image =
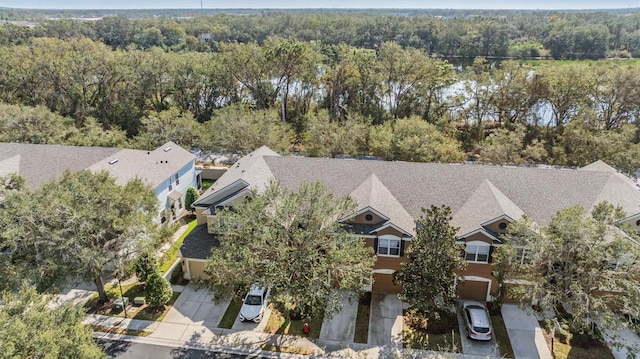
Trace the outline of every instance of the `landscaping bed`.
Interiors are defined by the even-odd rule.
[[[615,359],[610,349],[604,343],[599,340],[591,338],[586,335],[575,334],[564,330],[556,330],[555,336],[553,342],[553,350],[552,347],[552,332],[548,323],[541,321],[540,325],[543,329],[545,340],[555,359]]]
[[[500,353],[503,357],[511,358],[515,358],[511,344],[505,324],[500,311],[499,307],[489,305],[489,311],[491,323],[493,330],[495,339],[498,345]]]
[[[302,330],[304,323],[308,323],[311,329],[309,337],[314,338],[318,338],[320,333],[323,320],[322,316],[314,318],[306,318],[297,320],[293,320],[284,316],[281,312],[274,308],[272,308],[271,314],[268,319],[264,332],[272,334],[283,334],[299,336],[305,336]]]
[[[457,313],[453,312],[444,312],[440,313],[440,319],[436,321],[426,319],[408,311],[404,311],[403,338],[403,344],[405,348],[440,351],[455,353],[460,353],[462,349],[462,344],[460,338]]]
[[[359,343],[367,343],[368,341],[369,322],[370,316],[371,292],[366,292],[359,298],[354,337],[354,342]]]
[[[152,308],[145,304],[140,306],[129,305],[127,308],[127,317],[135,319],[154,321],[161,321],[178,298],[181,293],[174,292],[169,302],[162,307],[156,308]],[[118,286],[107,286],[107,294],[110,300],[105,303],[98,303],[98,299],[97,294],[93,297],[85,304],[87,314],[96,314],[119,317],[125,317],[125,312],[121,310],[113,310],[112,305],[114,300],[120,297],[120,290]],[[129,298],[130,303],[133,303],[134,298],[145,296],[143,284],[134,283],[129,285],[121,286],[125,297]]]

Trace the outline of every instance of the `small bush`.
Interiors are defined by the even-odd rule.
[[[150,275],[147,279],[145,287],[145,297],[150,307],[158,307],[162,306],[168,302],[171,298],[173,293],[170,283],[157,272]]]
[[[553,328],[553,324],[550,318],[544,318],[542,322],[543,326],[543,327],[547,332],[551,332],[551,331]]]
[[[182,265],[177,265],[172,271],[170,277],[170,281],[172,284],[176,284],[180,282],[183,278],[183,272]]]
[[[570,336],[570,332],[564,329],[557,329],[555,333],[555,336],[563,343],[568,343],[568,340]]]
[[[149,252],[143,252],[137,259],[135,263],[135,272],[137,277],[140,282],[146,282],[147,278],[152,274],[158,272],[158,265],[155,256]]]

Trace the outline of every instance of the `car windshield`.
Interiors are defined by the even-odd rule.
[[[260,296],[252,295],[248,295],[245,300],[244,304],[249,305],[261,305],[261,298]]]
[[[480,333],[487,333],[489,332],[489,328],[487,327],[478,327],[474,326],[473,329],[475,332]]]

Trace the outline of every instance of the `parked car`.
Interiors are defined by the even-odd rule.
[[[476,301],[466,301],[462,303],[462,314],[464,318],[467,335],[471,339],[488,341],[492,339],[493,332],[491,326],[488,313],[484,304]]]
[[[239,315],[240,321],[253,321],[258,323],[262,320],[266,306],[270,290],[266,288],[253,284],[244,299]]]

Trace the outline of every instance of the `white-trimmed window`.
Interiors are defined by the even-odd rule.
[[[473,241],[466,244],[465,251],[465,259],[468,261],[473,262],[488,263],[490,250],[490,245],[484,242],[480,241]]]
[[[401,240],[399,237],[391,235],[383,235],[378,238],[378,248],[377,255],[396,256],[400,256],[400,252]]]

